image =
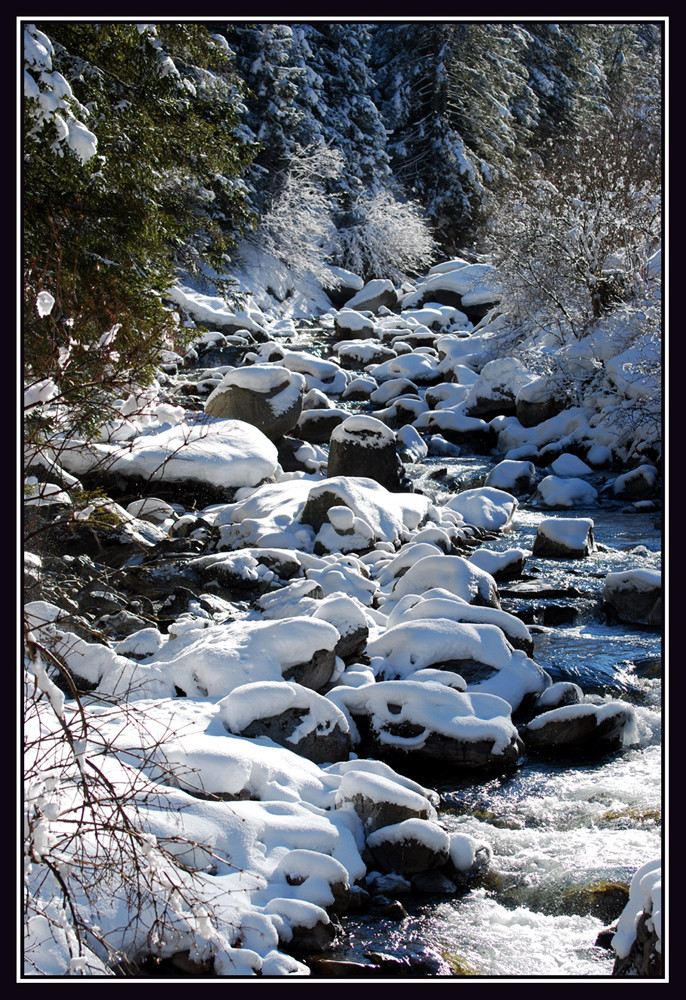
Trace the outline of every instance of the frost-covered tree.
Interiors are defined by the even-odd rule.
[[[592,322],[616,307],[619,302],[639,299],[645,294],[650,272],[649,260],[659,247],[661,238],[661,205],[659,149],[644,146],[632,125],[633,105],[629,101],[615,110],[587,114],[574,134],[548,151],[543,169],[530,171],[506,192],[491,219],[488,245],[508,284],[511,296],[519,303],[520,313],[546,327],[568,328],[580,337]]]

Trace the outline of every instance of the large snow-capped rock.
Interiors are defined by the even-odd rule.
[[[62,450],[62,464],[77,476],[96,470],[125,477],[138,477],[155,482],[176,482],[189,481],[224,488],[255,486],[274,475],[278,462],[276,446],[256,427],[242,420],[224,419],[188,413],[185,420],[172,426],[148,426],[130,440],[114,443],[81,443],[75,440]]]
[[[402,679],[423,668],[441,668],[458,673],[467,682],[467,689],[496,695],[506,701],[514,712],[527,695],[539,695],[551,683],[548,674],[522,651],[513,649],[500,628],[494,624],[459,622],[442,618],[414,619],[391,627],[366,645],[374,674],[382,680]]]
[[[342,712],[328,699],[297,683],[260,681],[239,686],[219,703],[219,717],[230,733],[246,737],[266,737],[308,759],[320,764],[347,759],[352,747],[348,723]]]
[[[369,415],[354,415],[348,417],[334,429],[331,435],[327,470],[329,477],[343,476],[372,478],[386,488],[393,490],[399,486],[399,468],[400,464],[396,451],[396,442],[394,433],[381,421]]]
[[[594,526],[593,520],[589,518],[546,518],[539,522],[533,548],[532,555],[547,558],[584,558],[596,549],[593,532]]]
[[[445,503],[445,507],[460,514],[466,523],[487,530],[501,530],[507,527],[518,505],[517,498],[504,491],[488,486],[462,491]]]
[[[259,428],[270,440],[275,441],[294,428],[301,413],[305,378],[302,374],[290,371],[282,365],[266,365],[247,366],[227,372],[218,386],[212,391],[205,404],[205,412],[209,415],[222,418],[241,419]]]
[[[510,705],[501,698],[487,693],[464,693],[449,685],[419,680],[382,681],[358,687],[340,686],[329,692],[328,697],[349,714],[351,720],[365,720],[366,739],[370,744],[369,751],[373,756],[389,759],[395,763],[399,759],[411,759],[413,763],[456,770],[501,769],[513,764],[519,755],[521,746],[516,728],[510,719]]]
[[[169,641],[149,662],[163,666],[176,687],[192,697],[224,697],[237,687],[251,682],[293,680],[305,687],[318,690],[332,678],[335,666],[334,648],[340,636],[334,626],[322,620],[292,618],[278,621],[254,622],[236,622],[193,629]]]
[[[396,600],[408,594],[421,594],[425,591],[434,588],[437,582],[445,589],[471,603],[500,608],[500,602],[496,583],[490,575],[460,556],[438,554],[425,556],[412,565],[408,570],[395,584],[391,597]]]

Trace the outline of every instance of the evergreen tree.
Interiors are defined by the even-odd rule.
[[[60,401],[70,404],[72,427],[88,434],[103,416],[103,406],[127,384],[151,377],[155,347],[172,322],[161,300],[181,269],[200,278],[210,272],[221,289],[235,234],[250,220],[240,180],[252,152],[237,136],[242,90],[225,43],[200,25],[149,25],[59,22],[27,26],[26,45],[24,163],[24,263],[26,375],[29,382],[53,381]]]
[[[535,103],[521,59],[526,37],[516,26],[475,23],[420,23],[380,25],[375,36],[374,68],[378,83],[378,99],[388,128],[392,133],[389,143],[393,167],[397,177],[427,209],[445,249],[450,253],[474,238],[487,188],[512,172],[516,160],[526,152],[525,137],[535,114]]]

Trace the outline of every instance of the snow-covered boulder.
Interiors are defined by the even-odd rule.
[[[478,378],[472,386],[465,402],[465,413],[470,416],[483,417],[487,419],[499,414],[515,414],[515,398],[518,390],[530,382],[533,376],[517,358],[507,357],[490,360],[483,368]]]
[[[377,338],[377,331],[375,323],[367,316],[350,308],[344,308],[336,316],[334,322],[335,335],[340,340],[361,340]]]
[[[459,882],[485,868],[492,859],[493,851],[490,845],[468,834],[455,831],[449,834],[449,859],[445,870],[447,875],[455,881]]]
[[[485,481],[486,486],[501,490],[513,495],[518,495],[531,492],[535,484],[536,472],[534,464],[528,461],[506,459],[497,464],[488,474]]]
[[[426,443],[416,430],[415,428],[408,424],[405,424],[396,431],[396,447],[402,461],[406,462],[417,463],[421,462],[428,454],[428,447]]]
[[[662,867],[660,859],[654,859],[641,866],[632,878],[628,902],[619,919],[611,944],[616,956],[612,976],[645,977],[660,978],[663,972],[662,921]]]
[[[553,508],[563,507],[567,508],[577,506],[587,506],[595,504],[598,495],[596,490],[588,483],[581,479],[573,477],[565,478],[552,475],[546,477],[539,483],[535,497],[543,506]]]
[[[335,361],[318,357],[306,351],[294,351],[280,349],[280,363],[291,371],[302,374],[305,378],[307,391],[315,388],[327,394],[337,395],[343,392],[349,380],[349,376]],[[246,355],[246,360],[250,359],[250,355]]]
[[[461,309],[474,323],[486,315],[490,308],[500,300],[496,269],[486,264],[465,264],[463,266],[430,275],[418,285],[417,290],[403,300],[403,306],[408,308],[422,305],[426,302],[435,302],[442,305],[454,306]]]
[[[581,477],[592,474],[592,469],[582,460],[575,455],[563,452],[552,462],[550,467],[553,474],[558,477],[562,478]]]
[[[354,296],[347,301],[347,308],[361,311],[366,310],[377,312],[383,306],[392,309],[398,305],[398,296],[391,281],[387,279],[373,279],[365,284]]]
[[[438,554],[425,556],[412,565],[408,570],[396,583],[393,589],[392,598],[396,600],[408,594],[421,594],[425,591],[431,589],[438,583],[445,589],[468,602],[496,608],[501,607],[496,583],[490,575],[460,556]]]
[[[460,406],[466,400],[470,390],[468,385],[463,385],[452,382],[441,382],[435,386],[427,388],[425,392],[425,402],[433,409],[442,409]]]
[[[537,714],[568,705],[581,704],[584,698],[582,690],[578,685],[572,682],[555,682],[541,694],[536,701],[533,710]]]
[[[533,642],[528,628],[518,617],[500,609],[472,604],[445,589],[433,588],[421,594],[409,594],[401,598],[389,612],[386,623],[387,628],[415,619],[443,618],[458,622],[496,625],[505,635],[509,643],[516,649],[521,649],[530,657],[533,652]]]
[[[278,879],[282,877],[284,881],[284,896],[287,885],[293,893],[293,887],[297,887],[297,896],[338,913],[346,912],[352,897],[349,872],[342,863],[334,858],[314,850],[297,848],[290,851],[281,859],[271,877],[270,882],[272,886],[276,886]]]
[[[583,751],[610,744],[629,745],[637,741],[638,735],[635,714],[631,704],[619,701],[613,701],[600,705],[585,703],[567,705],[546,711],[538,715],[523,728],[522,737],[528,750],[553,753],[579,750]]]
[[[305,384],[304,376],[279,365],[266,365],[247,366],[227,372],[218,386],[211,393],[205,404],[205,412],[211,416],[227,419],[242,419],[257,427],[271,440],[277,440],[295,427],[302,408],[302,401]]]
[[[662,618],[662,584],[660,571],[646,568],[641,568],[622,572],[611,573],[606,576],[602,592],[603,599],[620,621],[643,624],[660,627]]]
[[[510,549],[502,551],[497,551],[481,547],[470,555],[470,561],[490,574],[496,580],[511,580],[520,577],[523,571],[525,560],[529,554],[529,550],[521,549]]]
[[[369,401],[379,407],[383,407],[393,400],[399,398],[419,397],[419,391],[417,385],[408,378],[400,377],[386,380],[379,385],[369,394]]]
[[[520,743],[516,728],[510,719],[510,705],[501,698],[487,693],[464,693],[447,684],[407,679],[380,682],[359,687],[340,686],[329,692],[328,697],[345,710],[367,736],[363,745],[369,744],[370,755],[392,761],[397,767],[397,761],[412,759],[412,764],[452,770],[501,770],[515,763],[520,753]]]
[[[169,641],[149,662],[163,667],[176,686],[190,697],[224,697],[237,687],[251,682],[293,680],[305,687],[318,690],[330,681],[335,669],[335,648],[339,635],[335,627],[324,621],[297,617],[276,621],[254,622],[241,621],[190,630]]]
[[[330,441],[333,431],[349,416],[347,411],[337,407],[328,407],[303,410],[294,429],[294,433],[298,438],[311,444],[326,444]]]
[[[390,405],[382,410],[373,411],[373,416],[380,420],[393,430],[412,424],[421,414],[427,412],[429,408],[424,401],[415,396],[398,398],[392,401]]]
[[[373,548],[375,539],[374,531],[366,520],[358,516],[346,505],[330,507],[326,512],[326,520],[321,526],[315,538],[314,550],[316,554],[321,554],[337,552],[344,553],[356,552],[365,553]]]
[[[488,486],[463,491],[459,493],[444,505],[448,509],[459,513],[467,524],[480,528],[492,531],[498,531],[507,527],[511,520],[518,503],[517,499],[509,493]]]
[[[546,558],[584,558],[596,549],[593,532],[594,522],[589,518],[546,518],[539,522],[531,555]]]
[[[368,340],[352,341],[346,340],[338,343],[335,350],[342,367],[346,369],[359,369],[374,364],[379,364],[396,357],[396,352],[392,349],[375,342]]]
[[[635,499],[645,499],[655,496],[658,472],[653,465],[644,464],[617,477],[613,484],[613,492],[616,497]]]
[[[419,669],[440,668],[455,672],[466,681],[468,691],[478,691],[495,695],[504,700],[514,712],[528,696],[540,694],[551,682],[546,672],[522,651],[513,649],[499,626],[486,623],[464,623],[441,618],[407,620],[386,630],[367,644],[367,652],[375,675],[381,680],[403,679]]]
[[[330,279],[325,282],[324,289],[335,308],[340,309],[348,302],[351,297],[363,287],[364,281],[360,276],[346,269],[335,266],[329,267]]]
[[[436,359],[423,353],[417,353],[411,352],[377,365],[369,365],[366,370],[379,382],[400,378],[405,378],[410,380],[418,386],[429,386],[439,381],[441,377]]]
[[[515,411],[517,419],[524,428],[534,427],[557,415],[565,408],[567,400],[558,383],[548,376],[543,376],[519,386],[515,399]]]
[[[153,524],[160,525],[172,518],[176,521],[176,513],[173,507],[165,501],[154,497],[148,497],[131,502],[126,508],[130,515]]]
[[[256,485],[274,475],[279,460],[276,446],[256,427],[242,420],[222,419],[189,413],[183,422],[161,429],[152,425],[142,429],[140,434],[128,441],[107,444],[72,442],[63,450],[62,463],[69,471],[80,476],[91,471],[126,477],[141,477],[144,481],[205,484],[224,489]]]
[[[367,837],[367,846],[370,850],[381,872],[411,875],[442,867],[450,859],[450,837],[437,823],[427,820],[415,818],[378,829]]]
[[[239,686],[219,703],[219,718],[230,733],[246,737],[267,737],[275,742],[316,763],[330,763],[348,758],[352,745],[348,723],[342,712],[328,699],[307,688],[292,682],[269,682],[261,681]]]
[[[366,415],[353,415],[344,420],[331,434],[327,472],[329,477],[343,476],[372,478],[386,488],[393,490],[399,486],[399,461],[396,451],[394,433],[383,423],[374,417]]]
[[[415,421],[414,426],[420,431],[427,432],[431,435],[439,434],[452,444],[457,445],[463,445],[477,453],[484,454],[490,452],[495,442],[495,435],[489,423],[477,417],[470,417],[465,415],[461,406],[447,407],[423,413]]]
[[[429,516],[431,505],[429,498],[419,494],[393,493],[373,479],[360,477],[337,476],[325,479],[313,485],[310,481],[304,484],[307,499],[299,513],[299,518],[303,525],[309,525],[317,532],[328,519],[327,511],[334,506],[346,506],[370,526],[377,542],[387,542],[394,545],[409,538],[409,532],[413,531]]]
[[[434,822],[438,817],[433,803],[415,783],[408,786],[395,780],[389,767],[386,771],[359,769],[351,762],[350,768],[344,772],[335,796],[335,809],[352,809],[360,819],[367,836],[382,828],[411,819],[421,819]]]

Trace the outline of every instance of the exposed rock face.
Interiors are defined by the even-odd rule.
[[[371,478],[390,490],[397,490],[400,485],[401,464],[397,454],[394,433],[380,421],[375,418],[367,416],[350,416],[332,431],[330,442],[329,459],[327,471],[328,477],[343,476],[359,476]]]

